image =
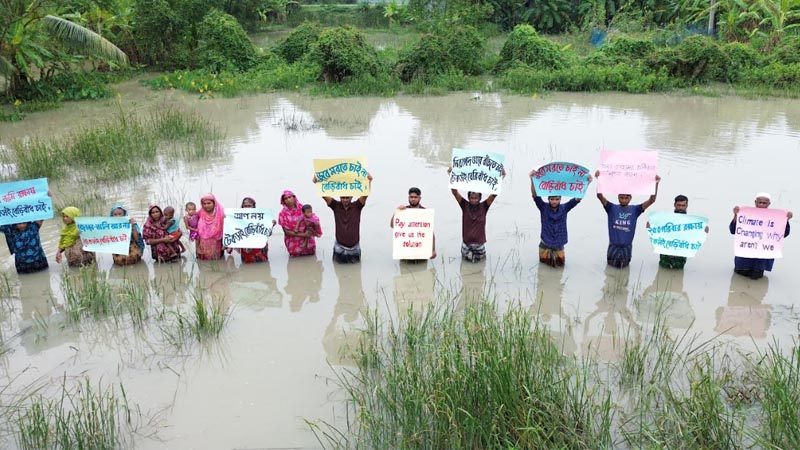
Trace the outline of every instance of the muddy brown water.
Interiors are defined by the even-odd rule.
[[[127,328],[84,324],[79,332],[63,324],[60,269],[53,261],[49,272],[18,278],[5,245],[0,250],[3,271],[8,274],[14,293],[2,301],[2,332],[12,350],[0,359],[0,383],[19,390],[28,382],[85,374],[108,383],[123,382],[129,399],[157,418],[145,429],[157,432],[157,439],[137,437],[137,449],[318,448],[303,419],[326,420],[342,426],[341,395],[328,380],[334,368],[352,364],[340,349],[356,340],[368,307],[387,315],[425,306],[436,293],[452,297],[463,290],[473,302],[483,292],[505,304],[518,301],[549,325],[566,353],[580,355],[593,351],[598,358],[612,360],[620,355],[615,335],[644,330],[652,320],[656,294],[668,296],[667,325],[679,332],[687,329],[703,338],[716,337],[742,347],[765,346],[775,338],[786,347],[798,333],[800,314],[794,306],[800,289],[800,239],[792,234],[785,242],[784,256],[764,280],[752,281],[732,275],[733,239],[726,229],[735,205],[750,205],[757,191],[771,192],[774,207],[800,212],[800,185],[796,177],[800,154],[800,105],[799,101],[612,94],[557,94],[533,97],[462,93],[439,97],[360,98],[330,99],[278,94],[204,100],[178,92],[154,92],[131,82],[120,85],[117,100],[66,104],[61,110],[34,114],[19,124],[0,123],[0,143],[30,136],[55,136],[121,109],[140,113],[167,107],[198,111],[226,130],[228,153],[214,160],[175,166],[151,178],[107,188],[108,204],[91,206],[89,213],[106,214],[112,204],[122,202],[141,223],[149,203],[178,206],[211,190],[225,206],[236,207],[244,196],[255,197],[259,207],[278,208],[281,190],[293,189],[301,202],[313,204],[325,231],[315,258],[288,259],[280,231],[270,239],[270,264],[241,266],[237,256],[220,263],[155,266],[150,262],[123,271],[101,256],[100,265],[114,284],[127,279],[149,279],[160,288],[160,301],[168,305],[187,301],[187,285],[197,285],[232,306],[232,317],[218,343],[194,347],[189,356],[156,352]],[[702,250],[681,272],[659,269],[640,219],[630,270],[606,269],[606,216],[592,195],[570,213],[566,269],[557,270],[537,264],[539,218],[529,194],[528,171],[551,160],[569,160],[594,168],[601,148],[658,150],[661,184],[658,201],[651,210],[670,211],[675,194],[690,196],[689,212],[709,217],[711,231]],[[508,175],[487,220],[488,259],[479,265],[460,262],[460,212],[447,187],[446,169],[452,147],[482,149],[506,154]],[[312,159],[364,155],[376,180],[362,219],[363,264],[346,267],[332,264],[333,219],[311,183]],[[409,186],[420,186],[424,206],[435,209],[438,259],[423,265],[403,266],[392,260],[388,220],[396,206],[404,203]],[[41,232],[50,259],[55,252],[59,222],[49,219]],[[38,314],[53,321],[46,335],[33,318]],[[75,187],[58,182],[52,186],[56,196]],[[288,122],[300,130],[287,131]]]

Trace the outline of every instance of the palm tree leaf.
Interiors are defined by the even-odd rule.
[[[16,67],[7,59],[4,56],[0,55],[0,76],[4,77],[8,77],[17,72]]]
[[[63,41],[75,48],[89,51],[120,63],[121,64],[127,64],[128,59],[125,53],[112,43],[98,34],[84,27],[65,19],[51,15],[47,15],[41,19],[53,36]]]

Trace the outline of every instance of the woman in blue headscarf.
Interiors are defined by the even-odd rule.
[[[120,255],[116,254],[112,255],[114,264],[122,266],[131,265],[139,262],[142,258],[145,244],[139,227],[134,218],[131,217],[129,221],[131,225],[131,235],[129,251],[129,255]],[[121,205],[116,205],[111,208],[110,215],[112,217],[127,217],[127,210]]]

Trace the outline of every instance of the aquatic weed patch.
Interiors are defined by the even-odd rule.
[[[96,181],[108,181],[132,178],[144,174],[154,163],[160,148],[171,143],[186,142],[219,146],[222,133],[210,123],[194,114],[168,110],[154,113],[148,117],[120,114],[106,121],[83,127],[63,137],[51,138],[34,137],[30,139],[13,141],[4,152],[3,159],[16,167],[16,176],[20,178],[32,178],[45,177],[53,180],[63,178],[70,174]]]
[[[126,397],[124,388],[120,383],[118,392],[114,387],[103,387],[100,383],[94,388],[88,378],[72,387],[67,386],[66,379],[63,379],[59,395],[54,398],[48,397],[38,393],[31,396],[20,410],[15,420],[15,435],[19,447],[24,450],[52,449],[56,450],[81,449],[106,449],[123,448],[130,444],[134,412]]]

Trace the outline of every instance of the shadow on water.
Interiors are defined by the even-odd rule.
[[[359,330],[365,326],[364,315],[367,309],[366,297],[363,288],[361,264],[343,264],[333,263],[334,271],[338,282],[339,292],[330,321],[324,332],[323,343],[328,362],[335,365],[355,366],[351,354],[357,347],[359,336]]]
[[[688,295],[684,287],[684,270],[677,270],[659,267],[652,284],[643,291],[642,295],[637,297],[633,303],[635,317],[639,322],[653,324],[657,319],[669,328],[688,329],[693,325],[696,316]]]
[[[577,349],[572,322],[569,316],[564,310],[562,302],[564,286],[562,281],[563,269],[553,268],[544,264],[538,264],[537,271],[535,300],[530,309],[531,315],[537,315],[541,323],[548,327],[555,343],[564,354],[573,355]]]
[[[287,280],[283,290],[287,295],[291,312],[300,312],[306,302],[312,303],[316,303],[320,301],[320,295],[322,288],[323,266],[321,261],[317,260],[316,256],[305,256],[301,257],[290,257],[287,261]]]

